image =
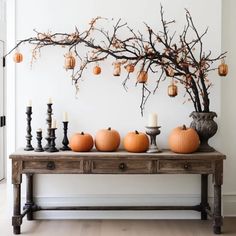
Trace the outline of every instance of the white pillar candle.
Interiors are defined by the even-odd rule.
[[[51,128],[56,128],[56,119],[52,119],[52,123]]]
[[[28,107],[32,107],[32,101],[31,98],[28,102],[28,106],[27,104]]]
[[[148,122],[148,127],[157,127],[157,114],[155,113],[151,113],[150,115],[149,113]]]
[[[52,99],[53,98],[49,97],[48,102],[48,104],[52,104]]]
[[[63,122],[68,122],[68,114],[69,113],[65,112],[63,114]]]
[[[40,128],[36,131],[38,132],[42,132],[42,129]]]

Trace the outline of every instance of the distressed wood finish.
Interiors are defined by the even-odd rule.
[[[168,149],[161,153],[128,153],[123,151],[108,153],[94,151],[86,153],[77,153],[69,151],[54,153],[44,153],[28,152],[20,150],[9,156],[12,160],[12,181],[14,188],[14,208],[12,220],[13,230],[14,234],[20,234],[20,227],[22,223],[22,219],[26,214],[28,220],[33,220],[33,212],[41,210],[193,210],[201,212],[201,219],[206,220],[208,215],[213,216],[213,230],[215,234],[221,233],[221,228],[223,221],[221,213],[221,187],[223,183],[223,161],[226,157],[218,152],[185,154],[187,155],[171,153]],[[75,206],[61,207],[63,206],[49,207],[37,206],[33,200],[33,174],[201,174],[201,201],[199,205],[193,206]],[[214,194],[214,204],[212,213],[208,203],[208,175],[213,174]],[[21,188],[22,174],[26,174],[27,185],[26,202],[24,206],[24,210],[21,214]]]

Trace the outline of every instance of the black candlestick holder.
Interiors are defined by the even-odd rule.
[[[29,106],[26,108],[26,112],[27,118],[26,117],[27,122],[27,126],[26,131],[27,131],[27,135],[25,136],[26,138],[27,143],[25,148],[24,149],[25,151],[29,151],[34,150],[33,146],[31,144],[32,137],[31,132],[32,131],[31,127],[31,123],[32,117],[31,119],[32,112],[32,108],[33,107]]]
[[[34,151],[37,152],[44,152],[44,149],[42,147],[42,142],[41,144],[42,140],[42,131],[38,130],[37,132],[36,130],[37,137],[36,135],[37,142],[37,146]]]
[[[46,139],[47,143],[45,147],[44,146],[44,150],[45,150],[49,149],[51,140],[50,137],[50,132],[52,131],[50,131],[52,123],[52,103],[47,104],[48,108],[47,109],[47,117],[46,121],[48,126],[47,131],[47,135],[45,139]]]
[[[50,131],[50,145],[48,149],[45,151],[50,152],[56,152],[60,151],[56,148],[55,139],[56,139],[55,132],[56,128],[51,128]]]
[[[147,152],[150,153],[159,153],[162,151],[157,147],[156,140],[156,136],[160,134],[161,131],[160,130],[161,126],[153,127],[146,126],[146,134],[150,136],[150,140],[151,140],[150,146]]]
[[[63,140],[62,142],[63,146],[64,147],[60,148],[60,150],[65,151],[71,150],[69,146],[68,147],[69,141],[67,135],[68,125],[68,121],[63,121],[63,125],[64,135]]]

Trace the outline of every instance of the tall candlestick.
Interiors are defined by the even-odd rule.
[[[47,117],[46,121],[48,126],[47,131],[47,137],[45,138],[47,141],[47,143],[45,147],[44,146],[44,150],[47,150],[50,146],[50,134],[51,130],[50,132],[52,121],[52,113],[53,115],[52,109],[52,105],[53,104],[49,103],[46,105],[48,106],[47,111]]]
[[[29,151],[34,150],[34,149],[31,144],[32,137],[31,132],[32,131],[31,127],[31,123],[32,117],[31,119],[32,112],[32,108],[33,107],[29,106],[26,108],[26,112],[27,118],[26,117],[27,123],[27,127],[26,129],[27,133],[26,137],[27,143],[26,147],[24,149],[25,151]]]
[[[65,112],[63,114],[63,122],[68,122],[68,114],[69,113]]]
[[[68,147],[69,141],[67,136],[68,122],[69,121],[63,121],[63,127],[64,133],[64,137],[62,142],[63,146],[63,147],[59,149],[63,151],[71,150],[69,146]]]
[[[149,113],[148,122],[148,127],[157,127],[157,114],[155,113],[151,113],[150,115]]]

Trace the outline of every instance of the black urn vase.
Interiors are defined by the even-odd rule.
[[[197,132],[199,136],[200,140],[200,145],[198,151],[205,152],[211,152],[216,150],[208,144],[208,140],[216,134],[218,127],[217,123],[214,120],[214,118],[218,116],[217,115],[215,112],[195,112],[195,111],[191,113],[190,116],[193,120],[190,125],[190,127],[195,129]]]

